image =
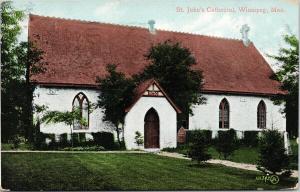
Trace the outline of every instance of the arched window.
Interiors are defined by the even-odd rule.
[[[229,128],[229,105],[228,101],[224,98],[221,102],[219,106],[219,128]]]
[[[257,108],[257,127],[261,129],[267,128],[266,127],[266,106],[264,102],[265,101],[260,101]]]
[[[87,129],[89,124],[89,102],[86,96],[86,95],[81,92],[74,97],[72,105],[73,110],[78,109],[80,112],[80,116],[85,122],[84,124],[79,121],[78,120],[74,121],[74,129]]]

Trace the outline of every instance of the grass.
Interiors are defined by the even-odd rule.
[[[253,147],[247,147],[241,146],[243,147],[239,147],[236,151],[234,151],[233,155],[229,156],[229,157],[227,160],[240,163],[256,164],[256,163],[258,159],[258,149]],[[213,159],[224,159],[222,155],[221,157],[214,147],[210,147],[209,149],[209,153],[211,154]]]
[[[141,190],[212,190],[221,189],[225,190],[233,189],[237,190],[254,189],[280,189],[294,186],[296,179],[281,180],[275,185],[256,180],[256,178],[259,174],[258,172],[248,171],[211,164],[202,167],[196,166],[187,160],[177,159],[150,154],[94,154],[90,153],[80,154],[36,153],[2,153],[2,187],[6,189],[15,190],[33,190],[35,191],[44,190]]]
[[[241,146],[236,150],[234,151],[233,155],[230,156],[227,160],[240,163],[256,164],[259,157],[259,152],[258,147],[251,147]],[[290,162],[290,166],[289,167],[294,170],[298,170],[298,144],[297,144],[295,139],[291,140],[290,140],[292,152],[292,154],[289,158]],[[187,155],[188,151],[188,147],[185,145],[181,145],[176,148],[167,148],[163,150],[170,152],[175,152]],[[213,146],[211,146],[208,151],[212,156],[213,159],[224,159],[222,155],[221,157],[219,154]]]
[[[252,164],[256,164],[256,162],[258,158],[258,149],[256,148],[245,147],[241,146],[235,151],[233,155],[228,158],[227,160],[235,162],[246,163]],[[175,152],[187,155],[188,151],[188,147],[184,145],[182,145],[176,148],[171,148],[163,149],[166,151],[171,152]],[[214,159],[224,159],[222,155],[221,157],[219,154],[213,146],[210,146],[208,150],[209,154],[211,154],[213,160]]]
[[[1,150],[32,150],[34,148],[29,144],[25,143],[21,143],[17,148],[18,149],[16,149],[12,143],[1,143]]]

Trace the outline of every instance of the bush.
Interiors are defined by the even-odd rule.
[[[72,133],[71,136],[72,140],[70,141],[73,142],[73,146],[79,146],[80,142],[79,135],[79,133]]]
[[[237,148],[237,144],[238,142],[235,130],[231,129],[227,131],[218,131],[218,134],[215,140],[216,144],[216,149],[220,155],[223,155],[224,159],[227,159],[230,155],[234,154],[233,153]]]
[[[190,148],[188,152],[188,157],[191,157],[193,161],[194,160],[198,162],[199,165],[201,162],[209,160],[211,157],[212,156],[208,153],[209,141],[210,140],[207,135],[207,132],[201,131],[197,131],[196,133],[195,131],[193,137],[194,135],[193,141],[194,142],[190,143]]]
[[[113,149],[116,150],[126,150],[126,146],[124,140],[123,142],[122,140],[120,145],[119,142],[115,142],[114,145]]]
[[[79,133],[79,143],[83,143],[86,142],[86,134],[84,133]]]
[[[46,139],[49,139],[50,141],[50,143],[55,143],[56,142],[55,139],[55,134],[46,133],[42,133],[46,141]]]
[[[258,132],[256,131],[245,131],[244,134],[244,136],[242,140],[243,145],[247,146],[248,147],[256,147],[258,144]]]
[[[50,148],[53,148],[53,146],[56,142],[55,141],[55,135],[53,134],[49,134],[43,133],[39,131],[37,131],[35,135],[34,143],[33,144],[35,149],[42,150],[48,149],[49,148],[47,142],[46,144],[46,139],[50,139],[51,140],[49,146],[50,144]]]
[[[281,135],[281,133],[276,130],[265,130],[267,131],[263,131],[261,136],[259,139],[259,158],[257,166],[257,168],[265,173],[272,172],[270,173],[275,174],[282,171],[283,170],[288,168],[289,164],[289,160],[288,155],[285,154],[283,135]]]
[[[212,138],[212,131],[210,130],[188,130],[186,133],[186,142],[187,144],[191,143],[195,143],[196,140],[197,142],[197,137],[200,135],[204,136],[209,144],[210,142],[211,144]]]
[[[98,145],[102,146],[106,149],[114,149],[115,147],[114,137],[112,133],[108,132],[98,132],[96,133],[92,133],[93,138],[95,143]]]
[[[21,136],[17,135],[16,134],[13,138],[12,142],[13,146],[14,150],[15,149],[19,148],[21,143],[25,144],[23,143],[25,143],[25,138]]]
[[[46,148],[45,137],[43,133],[41,132],[37,132],[35,135],[34,142],[33,144],[35,149],[42,149]]]
[[[139,146],[144,144],[144,140],[143,137],[139,131],[136,131],[135,134],[136,134],[135,139],[135,143]]]
[[[67,133],[64,133],[60,135],[60,142],[61,146],[67,146],[69,144],[68,139]]]

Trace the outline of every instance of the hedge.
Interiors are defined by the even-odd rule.
[[[114,137],[112,133],[108,132],[95,132],[97,133],[92,133],[92,134],[95,144],[102,146],[106,149],[114,149],[115,147]]]
[[[258,144],[258,132],[256,131],[245,131],[244,134],[244,136],[242,140],[243,145],[250,147],[256,147]]]
[[[68,138],[67,133],[64,133],[60,135],[60,143],[64,146],[66,146],[69,142],[68,143]]]
[[[222,131],[218,131],[218,135],[215,139],[215,146],[218,153],[223,155],[224,159],[226,159],[231,155],[233,154],[234,150],[236,150],[238,146],[238,140],[236,135],[236,131],[233,129],[228,129],[230,130]]]
[[[198,137],[203,134],[205,138],[206,138],[208,143],[211,143],[212,139],[212,131],[210,130],[188,130],[186,133],[186,142],[187,144],[194,143],[195,143]]]

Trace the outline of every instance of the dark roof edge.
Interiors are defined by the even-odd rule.
[[[276,93],[278,94],[270,93],[264,93],[250,92],[246,92],[232,91],[216,90],[201,90],[200,93],[207,94],[226,94],[224,95],[228,94],[235,95],[252,96],[262,96],[266,97],[280,95],[284,95],[284,93]]]
[[[91,88],[98,89],[98,86],[97,85],[87,84],[80,84],[64,83],[46,83],[34,82],[30,82],[34,85],[36,85],[42,87],[49,87],[66,88]]]
[[[270,93],[265,93],[247,92],[231,91],[217,90],[201,90],[200,93],[207,94],[226,94],[239,95],[258,96],[271,96],[280,95],[284,95],[284,93],[276,93],[278,94]],[[77,84],[59,83],[44,83],[32,82],[32,84],[37,85],[43,87],[48,87],[67,88],[87,88],[94,89],[98,89],[100,88],[96,85],[88,84]]]

